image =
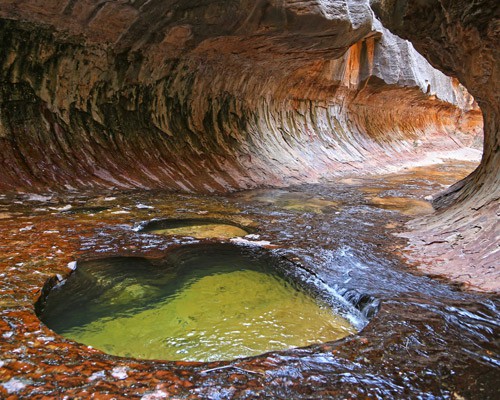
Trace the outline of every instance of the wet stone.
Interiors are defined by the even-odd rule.
[[[203,239],[204,238],[211,238],[228,239],[236,237],[246,236],[249,232],[241,227],[228,221],[213,219],[191,219],[176,219],[152,221],[144,225],[139,231],[171,236],[186,236]]]
[[[31,380],[27,379],[23,379],[14,377],[15,378],[12,378],[6,382],[0,384],[7,392],[8,394],[12,394],[17,393],[24,390],[27,386],[32,384],[33,382]]]
[[[16,196],[0,196],[1,210],[13,217],[0,220],[0,280],[0,354],[0,398],[117,398],[156,394],[169,398],[208,398],[209,388],[212,398],[220,398],[224,388],[235,398],[435,398],[498,399],[499,312],[499,295],[473,292],[418,273],[413,266],[402,261],[401,248],[406,242],[395,235],[412,216],[368,204],[367,197],[423,199],[468,174],[473,168],[443,164],[384,176],[358,176],[343,181],[286,188],[282,192],[299,193],[296,197],[338,202],[342,207],[326,206],[319,212],[289,210],[272,203],[252,200],[252,196],[266,196],[266,190],[241,192],[222,196],[206,196],[144,191],[71,193],[58,195],[58,201],[16,203]],[[115,257],[161,258],[168,251],[190,242],[214,243],[214,239],[186,239],[178,236],[143,234],[132,229],[148,218],[184,219],[196,217],[230,220],[242,227],[258,226],[259,239],[280,245],[272,253],[302,264],[351,302],[352,290],[380,299],[381,307],[368,325],[355,335],[336,341],[224,362],[199,363],[132,359],[112,356],[57,335],[36,318],[33,307],[47,279],[58,274],[65,280],[72,272],[67,266],[71,261]],[[110,210],[94,214],[60,212],[49,207],[61,208],[67,205],[78,207],[110,206]],[[14,379],[33,381],[21,391],[9,395],[2,384]],[[151,293],[155,282],[146,282],[145,288],[123,294],[138,302]],[[110,376],[114,368],[127,366],[127,378],[120,380]],[[281,378],[293,385],[272,385],[273,380]],[[239,384],[233,374],[244,375],[247,379]],[[93,381],[87,379],[101,370],[103,375]],[[139,209],[136,204],[150,205],[155,209]],[[192,382],[192,387],[182,386],[181,380]],[[130,210],[122,214],[111,214],[115,210]],[[53,337],[54,341],[37,340],[42,337]],[[235,368],[207,370],[229,365]],[[63,388],[55,379],[66,380]],[[42,234],[56,229],[60,234]],[[19,231],[32,224],[33,230]],[[19,370],[25,364],[36,367]],[[7,340],[1,336],[14,332]],[[116,305],[123,306],[124,297]]]
[[[256,190],[244,192],[236,196],[249,201],[253,201],[270,205],[285,210],[300,213],[310,213],[321,214],[337,210],[341,206],[341,202],[313,195],[299,191],[290,191],[283,189],[270,189],[266,190]]]
[[[379,197],[375,196],[369,198],[369,203],[374,206],[393,211],[397,211],[403,214],[411,216],[415,216],[429,214],[434,212],[432,205],[426,201],[401,197]]]

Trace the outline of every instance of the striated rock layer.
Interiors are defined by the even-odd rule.
[[[4,190],[35,190],[96,187],[153,188],[207,192],[316,181],[346,172],[386,170],[425,156],[429,151],[458,150],[465,146],[477,146],[482,123],[481,115],[469,93],[455,80],[433,69],[408,43],[387,32],[374,18],[367,1],[164,1],[13,1],[1,2],[0,105],[0,188]]]
[[[105,1],[7,0],[0,3],[0,190],[34,191],[107,187],[126,188],[157,188],[201,192],[221,192],[259,186],[312,182],[351,172],[386,172],[401,165],[472,146],[479,149],[484,116],[484,154],[480,166],[472,175],[435,200],[436,207],[445,210],[413,226],[415,253],[432,261],[442,258],[438,271],[492,290],[499,271],[493,266],[498,240],[499,156],[498,1],[427,1],[375,0],[372,5],[390,30],[411,41],[428,60],[451,77],[437,71],[405,41],[388,32],[374,19],[368,0],[306,1],[129,0]],[[476,97],[482,112],[460,82]]]
[[[448,275],[455,279],[495,291],[500,291],[500,269],[498,259],[500,240],[500,90],[500,3],[494,0],[464,1],[431,0],[427,1],[383,0],[372,0],[372,5],[384,24],[397,34],[411,41],[419,51],[435,66],[450,75],[457,77],[476,99],[482,111],[484,120],[484,151],[480,165],[472,174],[435,198],[434,205],[440,211],[426,219],[412,222],[410,226],[413,230],[410,236],[418,260],[423,256],[432,264],[427,270]]]

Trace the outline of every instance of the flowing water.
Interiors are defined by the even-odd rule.
[[[0,298],[3,322],[3,360],[37,364],[37,373],[31,379],[44,388],[58,372],[49,366],[70,363],[77,374],[81,365],[93,371],[103,365],[126,365],[128,375],[134,384],[127,393],[134,393],[151,378],[144,378],[144,368],[151,372],[152,382],[167,371],[189,377],[189,385],[178,387],[177,397],[232,398],[404,398],[499,399],[500,363],[500,301],[497,295],[476,293],[421,274],[401,257],[406,242],[395,235],[410,218],[430,212],[426,199],[467,174],[474,165],[455,163],[415,169],[391,175],[344,178],[336,182],[243,192],[224,196],[208,196],[151,192],[78,193],[40,197],[21,194],[0,199],[0,230],[6,240],[0,241],[3,285]],[[88,263],[98,260],[125,257],[140,260],[161,260],[177,248],[232,242],[242,247],[249,245],[260,251],[263,245],[272,256],[288,260],[301,275],[300,281],[321,289],[313,297],[322,301],[349,302],[368,323],[360,324],[358,333],[339,340],[310,345],[232,361],[221,370],[219,363],[197,366],[116,359],[66,342],[54,333],[54,344],[41,345],[30,336],[14,334],[16,303],[31,311],[33,295],[55,271],[67,276],[66,262],[79,259],[75,274]],[[196,219],[201,218],[232,222],[235,226],[251,228],[251,234],[241,239],[197,239],[190,234],[161,235],[140,230],[147,222],[162,219]],[[115,286],[117,293],[111,293],[117,307],[133,298],[140,304],[143,295],[155,297],[162,282],[154,275],[151,284]],[[209,280],[222,275],[206,275],[184,286],[187,292],[174,300],[197,298],[204,291],[216,290],[218,286]],[[85,388],[91,381],[75,376],[67,384]],[[201,310],[188,301],[186,317]],[[159,310],[164,305],[159,299],[151,310]],[[156,383],[147,383],[149,390],[155,390]],[[224,278],[233,281],[237,278],[230,273]],[[116,383],[107,382],[109,393]],[[101,380],[110,381],[109,375],[102,375]],[[237,352],[220,357],[230,359]],[[148,311],[142,310],[144,318],[149,318]]]

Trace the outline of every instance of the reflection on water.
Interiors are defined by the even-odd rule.
[[[394,236],[412,216],[370,204],[371,197],[423,200],[472,171],[474,164],[442,164],[384,176],[367,176],[314,185],[302,185],[278,191],[278,198],[286,193],[306,199],[314,198],[340,203],[341,207],[325,207],[318,213],[297,211],[279,207],[274,202],[253,201],[252,196],[274,198],[276,190],[247,191],[224,196],[207,196],[156,192],[68,194],[44,203],[31,201],[24,196],[0,198],[2,213],[9,213],[10,219],[0,219],[2,239],[0,246],[4,255],[1,260],[3,296],[0,301],[5,310],[19,304],[19,296],[27,304],[45,279],[55,273],[65,274],[69,255],[75,258],[97,253],[101,258],[122,255],[133,261],[127,274],[147,268],[140,284],[125,280],[108,285],[115,273],[101,273],[93,286],[117,309],[131,303],[144,310],[143,299],[154,299],[156,306],[161,303],[160,289],[170,278],[164,268],[140,261],[147,257],[160,257],[173,248],[196,240],[179,237],[152,235],[134,230],[141,222],[156,219],[212,218],[234,221],[244,228],[253,223],[260,240],[279,246],[270,253],[298,262],[365,311],[367,294],[380,300],[381,309],[361,332],[329,345],[316,345],[230,363],[243,369],[212,369],[218,365],[195,367],[183,364],[130,362],[128,371],[131,383],[151,381],[143,375],[145,370],[164,373],[166,369],[184,374],[193,386],[179,390],[177,397],[226,398],[282,398],[305,399],[318,398],[443,399],[497,399],[500,358],[500,301],[497,295],[473,293],[419,274],[401,256],[404,240]],[[95,363],[96,372],[129,362],[67,345],[56,335],[53,343],[42,344],[33,339],[36,333],[25,337],[15,317],[7,316],[0,328],[20,339],[10,347],[8,356],[25,366],[35,364],[41,375],[54,376],[51,365]],[[93,215],[86,213],[62,213],[54,209],[67,206],[86,207],[105,205],[111,208]],[[73,309],[82,307],[76,296],[72,301]],[[10,339],[0,338],[2,352]],[[54,390],[40,382],[40,390]],[[37,329],[40,325],[32,324],[22,329]],[[105,389],[117,384],[103,381]],[[84,382],[92,391],[95,383]],[[112,214],[119,209],[129,213]],[[121,262],[121,270],[128,267]]]
[[[41,318],[48,326],[66,337],[102,350],[110,354],[150,359],[209,361],[256,355],[273,350],[279,350],[339,339],[355,332],[350,323],[326,305],[321,305],[303,290],[278,275],[273,269],[272,258],[252,257],[233,246],[212,245],[207,247],[190,246],[180,254],[174,251],[165,262],[155,265],[144,259],[114,258],[83,263],[63,286],[56,289],[50,294]]]

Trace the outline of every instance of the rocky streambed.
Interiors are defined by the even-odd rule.
[[[113,191],[2,195],[0,202],[0,275],[2,282],[0,293],[0,396],[4,398],[171,398],[383,398],[448,398],[493,399],[498,397],[500,306],[498,295],[478,292],[477,288],[485,285],[484,277],[453,275],[454,284],[444,277],[428,277],[404,260],[406,240],[398,235],[408,219],[433,212],[425,197],[454,182],[473,168],[473,163],[454,163],[407,170],[393,175],[365,177],[347,177],[330,182],[277,189],[262,189],[217,196],[178,194],[161,191]],[[35,304],[46,288],[65,280],[75,266],[74,262],[114,256],[162,257],[182,245],[232,242],[215,230],[214,237],[195,238],[197,232],[165,234],[141,230],[145,223],[162,219],[222,221],[251,230],[250,235],[233,241],[233,245],[260,247],[307,270],[363,314],[369,322],[361,331],[338,341],[314,344],[306,347],[271,352],[253,357],[204,363],[143,360],[113,356],[57,335],[40,322],[35,312]]]

